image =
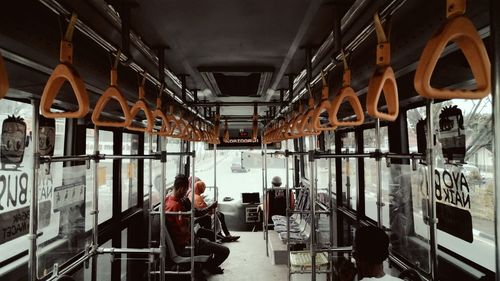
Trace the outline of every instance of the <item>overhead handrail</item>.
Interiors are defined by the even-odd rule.
[[[468,99],[481,99],[491,93],[491,72],[490,61],[485,46],[474,25],[465,15],[466,5],[466,0],[447,0],[447,19],[444,23],[432,37],[428,42],[420,58],[416,71],[414,81],[414,86],[416,90],[421,96],[431,99],[451,99],[455,98]],[[431,78],[438,61],[444,49],[449,42],[455,42],[464,55],[468,62],[473,75],[476,81],[477,90],[457,89],[435,88],[430,85]]]
[[[366,104],[368,114],[375,118],[388,121],[395,121],[399,113],[399,105],[397,84],[393,69],[390,64],[390,43],[385,31],[381,23],[378,13],[375,13],[374,18],[374,22],[378,43],[376,53],[376,68],[369,82]],[[382,91],[386,100],[387,113],[378,111],[378,104]]]
[[[312,119],[314,126],[314,130],[319,132],[324,131],[328,131],[335,130],[337,127],[329,123],[321,125],[320,115],[324,112],[329,112],[331,107],[331,103],[329,99],[329,89],[328,84],[324,75],[323,70],[321,73],[322,81],[323,87],[322,85],[322,90],[321,99],[314,111]]]
[[[93,111],[91,118],[95,126],[110,127],[126,127],[130,125],[132,121],[128,104],[126,100],[123,96],[118,86],[117,80],[118,78],[117,67],[119,59],[120,53],[119,51],[116,56],[115,62],[111,70],[110,75],[110,84],[98,100]],[[123,115],[123,121],[108,121],[100,120],[102,112],[106,106],[112,99],[118,102],[121,108]]]
[[[144,101],[145,93],[144,87],[145,79],[145,73],[143,73],[143,77],[142,81],[139,85],[138,92],[138,100],[132,107],[130,111],[131,119],[134,120],[139,111],[143,111],[146,117],[147,123],[146,127],[140,127],[134,126],[132,122],[127,128],[132,131],[142,132],[147,133],[152,133],[154,125],[154,120],[153,115],[147,105]]]
[[[4,60],[0,52],[0,99],[6,96],[7,92],[9,88],[9,84],[8,75],[5,66]]]
[[[351,72],[348,66],[345,56],[342,51],[343,63],[344,63],[343,84],[340,90],[339,94],[334,97],[330,110],[329,114],[330,122],[333,126],[358,126],[364,123],[364,113],[360,102],[358,97],[353,89],[350,85],[351,81]],[[355,114],[356,118],[354,121],[339,121],[337,115],[341,105],[345,101],[343,100],[347,100],[351,106]]]
[[[88,97],[83,80],[73,66],[73,49],[72,40],[74,28],[77,20],[77,15],[73,13],[70,20],[64,37],[60,43],[60,62],[53,71],[48,80],[44,88],[40,103],[40,111],[43,116],[47,118],[84,118],[90,109]],[[74,93],[78,104],[78,109],[75,111],[70,111],[52,112],[51,110],[53,103],[65,81],[69,82]]]

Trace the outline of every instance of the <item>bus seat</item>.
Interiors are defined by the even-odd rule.
[[[40,102],[40,111],[43,116],[47,118],[84,118],[90,109],[89,104],[88,95],[85,88],[84,82],[72,65],[73,59],[73,46],[71,41],[75,23],[76,25],[77,17],[73,12],[68,26],[65,37],[60,43],[60,62],[53,71],[46,84],[43,91]],[[75,111],[52,112],[51,110],[53,103],[65,81],[68,81],[75,95],[77,102],[79,108]]]
[[[109,86],[101,96],[97,102],[91,117],[92,121],[96,126],[115,127],[125,127],[129,126],[132,121],[130,113],[129,107],[126,100],[123,96],[120,90],[117,86],[117,69],[111,69],[111,81]],[[102,112],[108,103],[112,99],[118,102],[122,110],[124,120],[120,122],[114,121],[101,121],[100,118]]]
[[[390,64],[390,44],[382,26],[377,12],[374,16],[375,29],[377,34],[378,42],[376,53],[377,53],[376,68],[370,79],[368,89],[366,104],[368,114],[375,118],[388,121],[395,121],[399,113],[399,105],[397,84],[393,69]],[[387,113],[381,112],[378,109],[379,98],[382,92],[383,92],[386,101]]]
[[[182,256],[177,253],[175,246],[168,231],[167,222],[165,222],[165,232],[167,251],[168,259],[176,264],[185,264],[190,263],[190,256]],[[154,246],[157,247],[159,246],[160,234],[160,214],[151,215],[151,233],[152,235],[151,240],[156,242]],[[207,262],[210,256],[206,255],[195,255],[193,260],[197,263],[203,263]]]
[[[9,88],[9,84],[8,75],[5,66],[4,60],[0,52],[0,99],[4,97],[5,97]]]
[[[154,123],[153,115],[144,101],[145,92],[144,89],[144,84],[142,83],[139,87],[139,100],[132,106],[130,114],[131,116],[131,120],[134,120],[137,114],[142,110],[144,113],[146,117],[147,121],[147,125],[146,127],[142,127],[134,126],[132,123],[126,128],[132,131],[142,132],[147,133],[151,133],[153,129]]]
[[[360,101],[350,84],[351,78],[350,80],[351,75],[350,71],[345,63],[345,67],[343,77],[343,86],[341,89],[339,94],[334,97],[330,110],[329,114],[330,124],[337,126],[358,126],[364,123],[364,113]],[[353,121],[339,121],[337,115],[341,105],[345,101],[343,100],[347,100],[351,106],[357,118]]]
[[[466,0],[447,0],[447,19],[444,23],[427,43],[421,56],[417,67],[414,79],[414,86],[419,95],[431,99],[451,99],[455,98],[466,99],[480,99],[486,97],[491,91],[491,68],[490,61],[485,46],[474,25],[465,15],[465,10]],[[449,42],[455,42],[464,55],[469,65],[477,86],[477,90],[457,89],[435,88],[430,85],[431,78],[438,61],[445,48]]]

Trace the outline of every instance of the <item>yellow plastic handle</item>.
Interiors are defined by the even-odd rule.
[[[336,96],[332,102],[331,108],[329,114],[330,124],[338,127],[341,126],[358,126],[364,123],[364,113],[359,99],[351,87],[345,87],[341,89],[340,93]],[[340,107],[344,100],[347,100],[351,106],[357,118],[353,121],[339,121],[337,115]]]
[[[71,63],[72,61],[72,47],[71,42],[61,41],[61,63],[54,69],[45,86],[40,103],[40,110],[42,115],[47,118],[84,118],[90,109],[88,97],[83,80],[81,78],[78,73],[73,67]],[[65,81],[69,82],[75,95],[78,105],[78,110],[74,111],[52,112],[51,108],[60,90]]]
[[[9,88],[9,84],[8,75],[6,70],[4,61],[2,56],[0,52],[0,99],[6,96],[7,92]]]
[[[444,25],[428,42],[421,56],[416,72],[414,80],[414,85],[416,90],[421,96],[431,99],[451,99],[455,98],[466,99],[480,99],[486,97],[491,91],[491,70],[490,61],[485,46],[472,22],[466,17],[462,15],[458,15],[447,20]],[[430,85],[431,78],[438,61],[444,49],[449,42],[456,42],[458,46],[463,53],[468,62],[476,82],[477,90],[457,89],[435,88]]]

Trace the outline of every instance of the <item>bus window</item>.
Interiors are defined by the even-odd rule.
[[[342,178],[343,204],[351,209],[356,210],[357,194],[357,160],[354,158],[342,158]],[[352,153],[356,152],[355,132],[348,132],[342,139],[343,145],[342,149],[342,153]]]
[[[439,131],[439,114],[446,108],[454,106],[461,110],[463,117],[463,130],[465,134],[465,163],[448,163],[442,153],[443,143],[438,141],[435,151],[436,166],[434,173],[438,219],[439,219],[437,240],[438,244],[490,270],[495,271],[494,259],[495,255],[494,240],[494,205],[493,186],[494,182],[492,140],[493,142],[492,117],[492,103],[491,95],[480,100],[454,100],[438,103],[433,106],[435,129]],[[417,151],[415,125],[418,120],[425,118],[425,107],[408,110],[408,129],[411,151]],[[414,205],[423,200],[416,193],[413,199]],[[415,218],[415,225],[425,223]],[[457,223],[454,219],[460,217],[461,222]],[[438,140],[445,134],[438,134]],[[460,226],[450,228],[449,225]],[[425,190],[424,196],[428,196]],[[447,213],[442,213],[444,209]]]
[[[2,146],[1,150],[2,157],[1,161],[0,182],[0,220],[2,232],[0,236],[0,244],[4,250],[0,251],[0,260],[8,263],[10,258],[28,250],[28,240],[26,236],[29,231],[29,216],[30,196],[29,191],[32,187],[33,167],[33,149],[31,136],[32,132],[33,109],[30,104],[12,101],[4,99],[0,104],[0,118],[2,129],[2,135],[1,140]],[[52,198],[51,194],[43,194],[46,196],[41,196],[39,201],[51,203]],[[22,149],[15,151],[12,149],[13,154],[9,155],[9,144],[6,143],[12,143],[11,147],[17,146]],[[48,234],[39,239],[46,240],[55,237]],[[40,226],[46,228],[48,224],[47,220],[45,224]],[[51,214],[49,211],[49,219]]]
[[[180,156],[167,156],[166,181],[166,186],[169,187],[173,186],[174,180],[176,175],[180,173],[184,173],[184,169],[180,170],[181,163]],[[181,152],[181,144],[182,146],[181,140],[177,139],[168,139],[167,146],[166,148],[167,152]],[[153,189],[160,190],[161,181],[159,177],[154,179],[154,184],[159,187]]]
[[[157,153],[157,137],[153,135],[150,135],[146,134],[145,137],[144,150],[144,154],[148,155],[148,154],[152,153],[149,151],[152,150],[153,153]],[[150,182],[149,175],[149,168],[150,160],[144,160],[144,199],[149,198],[149,186]],[[160,177],[161,171],[161,162],[156,160],[152,160],[152,178],[153,188],[158,188],[154,186],[154,180],[156,177]],[[152,149],[151,150],[150,148],[149,141],[149,137],[153,137],[152,145]]]
[[[329,167],[328,168],[329,160],[327,159],[318,159],[314,162],[317,163],[317,179],[318,197],[319,201],[327,205],[328,207],[328,200],[329,196],[323,196],[322,194],[328,195],[328,185],[329,177],[328,173]],[[325,150],[335,151],[334,133],[325,132]],[[335,179],[335,159],[331,159],[331,170],[330,168],[331,175],[332,187],[331,187],[333,194],[335,191],[336,182]],[[290,165],[293,165],[292,161]]]
[[[377,173],[377,161],[373,158],[364,158],[364,169],[365,191],[365,212],[366,216],[376,221],[377,221],[377,186],[378,182]],[[382,193],[382,201],[384,204],[382,211],[383,216],[382,219],[384,226],[389,227],[389,208],[390,174],[390,170],[382,159],[381,166],[382,174],[382,183],[381,187]],[[374,152],[376,148],[376,142],[375,129],[363,130],[363,135],[364,153]],[[387,127],[380,127],[380,134],[381,152],[389,152],[388,139],[388,131]]]
[[[138,170],[138,159],[122,159],[121,170],[122,198],[122,211],[126,210],[131,207],[136,206],[138,202],[137,198],[138,180],[137,174]],[[135,134],[123,133],[122,148],[122,154],[138,154],[139,142],[139,135]]]
[[[99,215],[98,219],[99,223],[106,221],[112,217],[113,180],[113,160],[101,160],[98,165],[98,181],[97,179],[99,194],[99,202],[98,200]],[[102,154],[113,154],[113,132],[109,131],[101,130],[99,132],[99,152]],[[94,129],[86,129],[86,154],[94,154]],[[86,209],[88,213],[86,217],[86,230],[90,229],[92,225],[92,216],[90,216],[90,207]],[[92,167],[91,169],[87,170],[87,181],[92,182],[91,187],[94,183]],[[86,198],[92,198],[92,188],[87,188]]]

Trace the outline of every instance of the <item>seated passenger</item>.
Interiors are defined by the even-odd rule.
[[[286,191],[282,189],[276,189],[282,186],[282,182],[280,176],[275,176],[272,180],[272,186],[270,190],[268,188],[265,200],[265,207],[266,211],[265,215],[265,219],[271,224],[273,223],[271,217],[274,215],[279,215],[286,216]],[[292,191],[290,191],[290,209],[294,209],[294,196]]]
[[[205,238],[195,238],[195,255],[213,255],[204,266],[207,271],[213,274],[220,274],[224,271],[218,266],[229,256],[229,249],[222,245],[212,242]],[[191,238],[189,216],[166,215],[167,225],[169,232],[178,252],[183,252],[190,243]],[[182,211],[188,211],[182,202],[186,195],[188,188],[188,178],[184,175],[181,174],[175,177],[173,193],[165,198],[165,211],[175,212]]]
[[[373,226],[367,226],[357,229],[355,236],[354,247],[354,258],[356,259],[356,263],[358,274],[358,280],[363,281],[402,281],[402,279],[391,276],[384,272],[383,262],[388,258],[389,252],[388,248],[389,246],[389,239],[386,233],[380,228]]]
[[[196,209],[204,209],[210,207],[206,203],[202,195],[206,189],[206,185],[203,181],[199,180],[195,184],[194,205]],[[220,223],[223,233],[224,231],[224,237],[220,231],[216,236],[223,242],[233,242],[239,239],[241,236],[232,236],[229,231],[225,222],[225,218],[223,213],[219,211],[216,211],[217,218]],[[199,223],[204,228],[211,229],[211,221],[206,222],[206,219]],[[187,195],[190,201],[192,198],[190,194]],[[213,211],[209,212],[213,214]]]

